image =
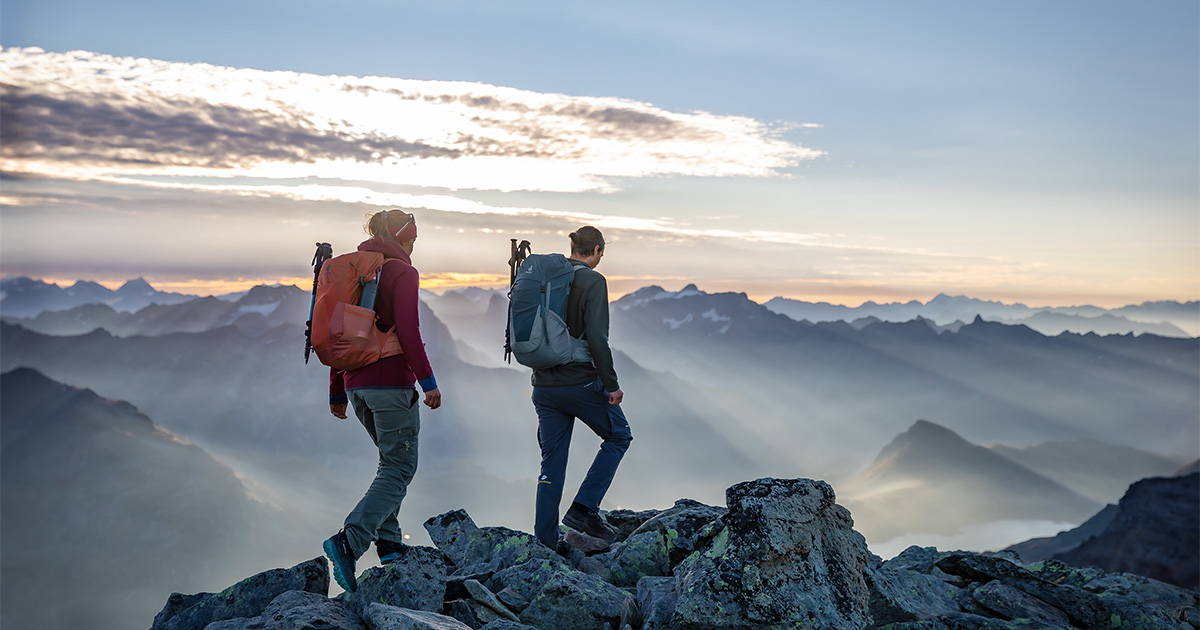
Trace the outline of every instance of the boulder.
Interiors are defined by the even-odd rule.
[[[412,546],[404,545],[399,549],[399,557],[390,563],[369,569],[359,578],[357,590],[353,593],[345,593],[339,597],[362,616],[372,602],[409,609],[436,612],[442,612],[446,594],[446,568],[443,552],[431,547]]]
[[[1038,599],[996,580],[979,587],[972,592],[973,599],[987,609],[1007,619],[1029,619],[1040,622],[1049,630],[1068,629],[1072,626],[1066,613]]]
[[[455,574],[461,575],[494,572],[535,559],[545,559],[562,562],[562,558],[530,534],[502,527],[491,527],[479,528],[465,511],[457,510],[431,518],[424,523],[434,543],[456,566]]]
[[[192,598],[184,596],[172,595],[163,611],[159,613],[151,630],[202,630],[210,624],[229,619],[258,617],[276,597],[288,591],[298,590],[326,596],[329,588],[329,575],[327,562],[324,557],[318,557],[286,569],[276,569],[259,573],[215,594],[205,594]],[[166,613],[168,608],[178,608],[180,604],[189,600],[193,604],[170,615]]]
[[[465,510],[460,509],[432,517],[425,521],[424,526],[435,546],[443,552],[456,566],[464,566],[467,548],[472,537],[480,530]]]
[[[464,584],[474,600],[475,601],[489,608],[502,617],[511,621],[518,621],[518,617],[499,600],[497,596],[476,580],[468,580]]]
[[[323,630],[367,630],[358,615],[338,601],[330,599],[323,595],[301,591],[288,591],[273,600],[260,616],[252,618],[240,618],[218,622],[207,626],[205,630],[302,630],[319,628]]]
[[[678,598],[675,581],[673,577],[659,577],[650,576],[639,579],[637,589],[637,600],[644,623],[640,630],[668,630]]]
[[[641,578],[647,576],[667,576],[670,570],[667,543],[659,529],[652,528],[633,535],[617,546],[609,556],[609,574],[603,578],[620,587],[635,587]]]
[[[586,555],[592,555],[605,552],[611,549],[612,543],[603,539],[591,536],[573,529],[568,529],[563,538],[566,543],[571,549],[581,551]]]
[[[538,628],[506,620],[498,620],[487,624],[479,630],[539,630]]]
[[[656,530],[662,535],[667,549],[669,566],[673,567],[693,552],[695,539],[702,529],[726,512],[725,508],[714,507],[689,499],[679,499],[672,507],[659,513],[647,520],[628,536],[631,538],[647,531]]]
[[[605,624],[618,628],[623,625],[622,612],[628,614],[630,595],[597,577],[573,570],[564,570],[553,573],[549,580],[533,598],[530,604],[520,615],[521,622],[545,630],[604,630]]]
[[[866,581],[870,592],[869,606],[871,615],[876,625],[898,622],[923,620],[937,615],[961,612],[957,600],[961,590],[934,576],[887,563],[875,569],[868,568],[865,572]]]
[[[372,602],[368,607],[364,619],[370,630],[471,630],[470,627],[451,617],[426,611],[418,611],[390,606]]]
[[[801,626],[844,629],[863,629],[871,622],[868,611],[869,591],[863,575],[869,556],[864,538],[853,530],[849,511],[836,504],[833,489],[825,482],[806,479],[761,479],[734,485],[726,491],[728,512],[698,535],[695,552],[675,568],[679,598],[671,623],[696,630],[791,628]]]
[[[659,514],[660,510],[652,510],[636,511],[623,509],[602,512],[606,521],[617,534],[616,542],[625,540],[646,521]]]

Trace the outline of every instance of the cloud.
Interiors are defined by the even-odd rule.
[[[781,138],[783,129],[750,118],[701,112],[677,113],[632,100],[541,93],[482,84],[273,72],[110,56],[84,52],[46,53],[38,49],[0,48],[3,116],[0,169],[78,179],[107,175],[188,175],[287,178],[315,176],[455,189],[558,191],[612,190],[621,178],[677,175],[770,177],[822,153]]]

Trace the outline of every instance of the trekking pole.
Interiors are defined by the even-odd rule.
[[[312,346],[311,338],[312,332],[312,321],[318,283],[320,272],[325,262],[333,256],[332,246],[328,243],[323,243],[319,242],[315,244],[317,248],[313,258],[314,276],[308,321],[306,323],[306,342],[304,354],[305,364],[309,362]]]
[[[510,313],[509,314],[509,323],[506,327],[505,340],[505,361],[511,364],[511,321],[512,289],[520,266],[528,256],[531,250],[531,244],[526,240],[522,240],[518,245],[518,239],[510,239],[510,281],[508,293]]]

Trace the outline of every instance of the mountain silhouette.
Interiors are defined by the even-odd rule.
[[[907,533],[953,534],[968,526],[1002,520],[1040,520],[1079,523],[1098,511],[1101,505],[986,448],[969,443],[953,431],[922,419],[894,439],[881,451],[871,466],[842,485],[843,501],[854,514],[859,527],[870,542],[882,542]]]
[[[278,561],[278,552],[306,533],[301,523],[254,499],[233,472],[198,447],[161,428],[127,402],[105,399],[90,391],[55,382],[32,369],[22,368],[0,375],[3,430],[0,434],[3,554],[0,587],[3,591],[3,626],[8,627],[128,628],[130,610],[152,615],[172,587],[168,582],[184,582],[196,590],[242,575],[260,563]]]
[[[1182,460],[1163,456],[1126,446],[1116,446],[1090,439],[1078,439],[1065,441],[1054,441],[1019,449],[1002,445],[991,445],[991,450],[1042,475],[1055,480],[1080,494],[1100,503],[1116,503],[1132,483],[1144,478],[1171,475],[1183,464]]]
[[[142,278],[128,281],[115,292],[94,282],[80,281],[65,289],[55,284],[22,277],[0,279],[0,314],[7,318],[24,318],[33,317],[44,311],[64,310],[87,304],[107,304],[118,311],[133,312],[152,304],[175,304],[191,300],[197,296],[158,292]]]

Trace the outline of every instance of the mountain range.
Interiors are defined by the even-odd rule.
[[[92,391],[60,384],[27,367],[0,375],[2,429],[0,433],[2,554],[0,577],[4,598],[3,627],[124,628],[131,610],[153,611],[170,591],[164,584],[184,584],[196,590],[223,582],[277,559],[281,552],[316,534],[301,527],[288,510],[259,501],[230,469],[182,437],[162,429],[129,403],[103,398]]]
[[[1046,335],[1054,335],[1064,332],[1110,334],[1151,334],[1173,337],[1200,337],[1200,302],[1149,302],[1112,309],[1089,306],[1059,307],[1030,307],[1019,303],[1011,304],[940,294],[928,302],[911,301],[880,304],[870,301],[856,307],[776,297],[764,304],[769,309],[800,321],[814,322],[853,321],[864,318],[873,318],[889,322],[906,322],[921,316],[940,325],[971,321],[978,317],[991,321],[1015,325],[1023,324]]]
[[[158,291],[142,278],[130,280],[114,291],[94,282],[80,280],[65,289],[54,283],[48,283],[26,277],[12,277],[0,280],[0,311],[4,316],[17,318],[32,317],[43,311],[52,310],[64,310],[88,304],[105,304],[119,311],[134,312],[152,304],[176,304],[192,300],[197,296],[162,292]]]

